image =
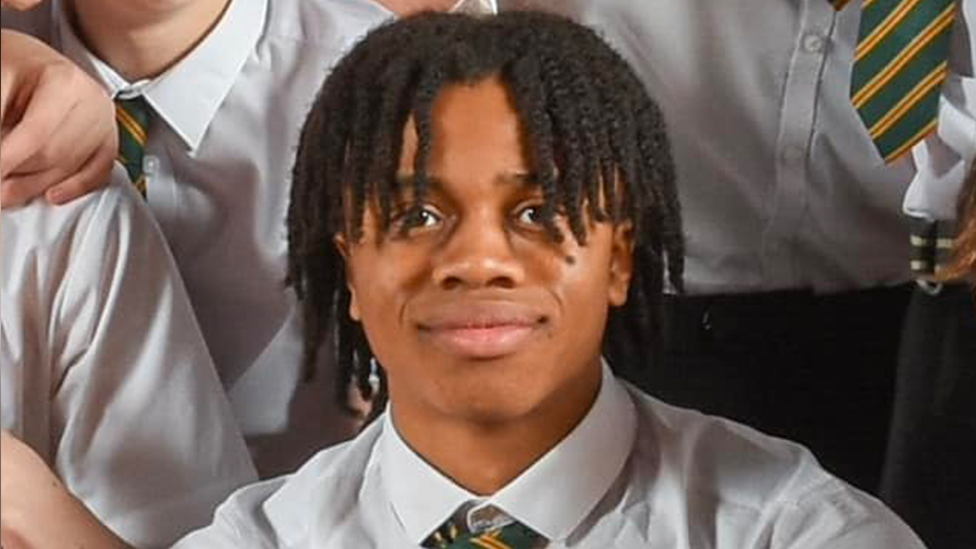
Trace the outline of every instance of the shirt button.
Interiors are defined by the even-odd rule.
[[[156,172],[159,166],[159,161],[156,157],[152,156],[146,156],[143,160],[143,171],[146,175],[150,175]]]
[[[815,34],[806,34],[802,40],[802,47],[808,52],[813,53],[817,53],[822,51],[826,42],[822,36]]]

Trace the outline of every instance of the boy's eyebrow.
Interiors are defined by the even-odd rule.
[[[515,183],[521,187],[528,189],[535,189],[541,185],[540,179],[535,172],[512,172],[496,178],[496,184],[502,184]],[[398,173],[395,177],[397,187],[403,191],[411,191],[415,186],[415,178],[413,173]],[[442,179],[434,175],[427,174],[427,187],[429,190],[442,191],[445,185]]]

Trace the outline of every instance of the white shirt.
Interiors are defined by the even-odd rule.
[[[517,520],[549,538],[547,548],[764,549],[916,549],[924,547],[906,525],[880,503],[823,471],[805,448],[728,421],[668,406],[615,379],[605,366],[601,389],[589,413],[569,435],[507,486],[489,498],[480,500],[424,462],[400,437],[387,414],[353,440],[322,452],[291,476],[266,481],[240,490],[219,508],[213,524],[180,540],[176,549],[300,548],[319,549],[414,548],[464,503],[476,502],[466,515],[470,525],[490,528],[493,521]]]
[[[237,428],[165,242],[140,198],[126,181],[63,206],[53,207],[42,200],[2,212],[2,277],[0,369],[0,416],[3,426],[34,449],[55,470],[68,487],[112,529],[137,547],[165,546],[189,530],[208,522],[215,507],[233,490],[256,479],[244,442]],[[115,180],[128,181],[123,169],[116,165]]]
[[[159,78],[132,84],[90,52],[73,31],[61,1],[53,2],[53,31],[36,24],[25,29],[35,35],[53,34],[50,42],[106,86],[112,95],[142,93],[155,111],[156,121],[151,123],[144,166],[147,178],[148,203],[167,240],[178,265],[205,338],[261,474],[291,471],[318,449],[354,434],[354,423],[334,403],[333,370],[323,350],[315,383],[301,383],[302,336],[294,295],[284,287],[287,247],[285,224],[294,154],[305,116],[328,71],[352,42],[391,14],[370,0],[233,0],[217,25],[192,52]],[[5,25],[17,24],[17,14],[4,13]]]
[[[903,197],[905,209],[941,218],[954,218],[954,201],[976,149],[976,81],[973,76],[976,0],[959,0],[961,9],[953,35],[951,74],[943,88],[939,132],[900,161],[885,167],[849,99],[852,60],[860,16],[860,0],[851,2],[839,13],[825,0],[501,0],[502,9],[514,4],[561,12],[598,29],[629,60],[664,111],[675,156],[687,247],[685,277],[689,293],[745,292],[807,287],[826,292],[896,283],[910,278],[908,224],[902,213]]]

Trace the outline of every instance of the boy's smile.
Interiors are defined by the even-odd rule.
[[[468,296],[431,303],[422,303],[415,320],[421,338],[427,339],[446,353],[462,358],[475,359],[495,359],[517,353],[545,328],[548,321],[545,311],[526,302],[530,296],[520,297],[509,293],[494,297],[490,294]]]

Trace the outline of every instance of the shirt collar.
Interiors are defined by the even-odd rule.
[[[135,92],[143,95],[155,111],[192,151],[198,147],[208,127],[262,34],[268,0],[232,0],[218,23],[203,40],[185,57],[158,77],[134,83],[128,81],[87,49],[73,28],[64,1],[57,1],[54,9],[57,38],[65,54],[93,76],[100,79],[113,97],[120,94],[131,95]]]
[[[383,484],[395,513],[412,541],[419,544],[465,503],[478,501],[478,507],[493,505],[552,541],[562,540],[569,536],[601,499],[618,476],[630,454],[636,435],[636,411],[625,389],[604,363],[601,387],[591,409],[579,424],[551,450],[504,488],[487,499],[478,497],[451,481],[417,455],[397,433],[389,410],[385,415],[380,449]]]

